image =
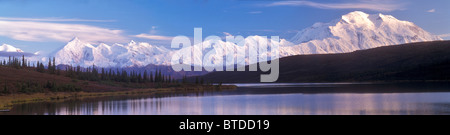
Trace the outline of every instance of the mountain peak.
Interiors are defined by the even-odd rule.
[[[70,49],[77,48],[82,48],[84,46],[88,46],[89,44],[80,40],[78,37],[75,37],[65,45],[64,48]]]
[[[132,40],[127,44],[130,45],[136,45],[136,42],[133,40]]]
[[[380,13],[376,14],[368,14],[364,12],[360,11],[355,11],[351,12],[342,16],[341,19],[343,21],[347,23],[354,24],[370,24],[371,22],[375,24],[378,24],[382,22],[393,21],[399,21],[399,20],[391,15],[385,15]]]
[[[5,52],[24,52],[22,50],[11,45],[6,44],[2,44],[0,47],[0,51]]]
[[[399,21],[399,20],[391,15],[385,15],[380,13],[378,14],[373,14],[368,17],[373,19],[374,17],[375,19],[376,20],[380,20],[385,21],[392,20]]]
[[[76,37],[72,38],[69,42],[75,42],[80,41],[78,37],[74,36]]]
[[[342,16],[341,19],[342,20],[347,23],[367,23],[368,21],[370,22],[370,20],[368,18],[369,14],[363,13],[365,12],[358,11],[355,11],[351,12],[347,14]]]
[[[361,11],[354,11],[349,13],[345,15],[342,16],[366,16],[370,15],[366,13]]]
[[[4,43],[0,46],[5,47],[11,46],[12,48],[12,46]]]

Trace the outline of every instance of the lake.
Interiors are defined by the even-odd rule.
[[[98,98],[74,99],[56,102],[43,102],[14,105],[10,112],[0,112],[0,114],[65,115],[179,115],[289,115],[365,115],[382,114],[407,115],[450,114],[450,84],[446,83],[414,83],[392,84],[376,84],[362,83],[358,84],[350,83],[272,83],[268,84],[235,84],[240,87],[235,90],[227,90],[211,92],[172,94],[123,96],[102,97]]]

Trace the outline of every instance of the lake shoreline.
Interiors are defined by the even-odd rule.
[[[7,111],[11,109],[13,105],[28,103],[50,101],[54,102],[77,98],[93,98],[97,97],[118,96],[129,95],[148,94],[150,95],[164,93],[186,93],[208,91],[234,90],[238,87],[234,85],[220,85],[222,86],[214,85],[199,85],[195,86],[180,87],[158,88],[136,89],[124,91],[97,92],[58,92],[54,93],[52,92],[44,93],[22,94],[18,94],[4,95],[0,96],[0,110]]]

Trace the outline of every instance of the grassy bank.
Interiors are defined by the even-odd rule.
[[[147,94],[170,93],[174,93],[181,92],[179,93],[193,92],[212,91],[229,90],[233,90],[237,88],[235,85],[223,85],[219,86],[215,85],[193,85],[189,86],[176,87],[164,88],[155,88],[141,89],[137,89],[122,91],[98,92],[52,92],[44,93],[22,94],[15,94],[0,96],[0,110],[7,110],[11,109],[13,105],[18,104],[29,103],[33,102],[54,101],[59,101],[68,99],[79,98],[88,98],[110,96],[132,95],[143,94]]]

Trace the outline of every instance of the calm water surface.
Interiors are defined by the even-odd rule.
[[[264,85],[256,84],[236,84],[240,87],[237,90],[183,94],[171,94],[128,96],[120,96],[70,100],[58,102],[46,102],[15,105],[10,112],[0,112],[0,114],[34,114],[57,115],[163,115],[181,114],[184,115],[197,115],[208,114],[219,115],[223,114],[240,115],[252,114],[285,115],[338,114],[354,114],[359,115],[382,114],[450,114],[450,85],[445,83],[433,84],[370,84],[332,83],[279,83],[277,84]]]

